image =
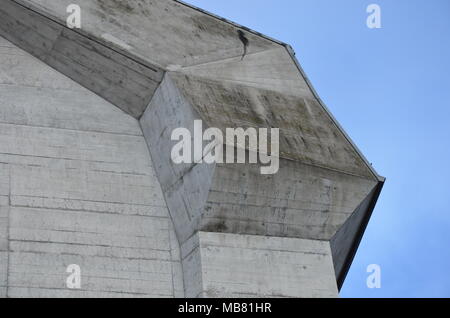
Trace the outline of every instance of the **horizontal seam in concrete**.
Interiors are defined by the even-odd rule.
[[[36,158],[54,160],[64,160],[68,161],[85,162],[97,163],[106,164],[123,164],[120,162],[111,162],[105,161],[89,160],[79,159],[59,157],[51,157],[45,156],[31,155],[12,153],[10,153],[0,152],[0,155],[4,155],[21,157],[32,158]],[[20,164],[4,163],[7,164],[11,164],[15,166],[24,166],[24,164],[18,163]],[[42,167],[41,165],[34,164],[32,165],[28,165],[26,166],[31,166]],[[74,170],[79,170],[81,169],[74,168]],[[57,169],[51,169],[54,170],[59,170]]]
[[[91,275],[83,274],[84,279],[85,278],[102,279],[109,279],[119,281],[136,281],[149,283],[150,282],[167,282],[167,280],[163,279],[158,280],[152,279],[154,280],[148,280],[140,278],[124,278],[115,276],[111,276]],[[147,272],[142,272],[140,273],[149,274],[156,274],[162,276],[166,275],[170,275],[169,273]],[[62,276],[58,274],[46,274],[45,277],[59,278]],[[36,272],[27,271],[27,275],[42,275],[42,273]],[[11,273],[18,274],[23,274],[20,272],[14,272],[14,271]],[[128,272],[128,271],[124,273],[136,273],[134,272]]]
[[[16,123],[6,122],[1,122],[0,120],[0,125],[11,126],[16,126],[30,128],[35,128],[53,130],[61,130],[70,131],[78,133],[90,134],[93,133],[97,134],[114,135],[118,135],[128,137],[144,138],[144,136],[140,134],[139,135],[135,134],[124,133],[114,132],[109,132],[93,130],[88,130],[69,128],[57,127],[38,125],[32,125]]]
[[[233,217],[235,218],[229,217],[224,218],[216,217],[204,217],[204,220],[223,220],[241,222],[247,222],[251,221],[247,218],[241,218]],[[285,223],[276,222],[274,221],[253,220],[250,222],[255,223],[264,223],[270,225],[285,225]],[[298,226],[301,225],[300,223],[290,223],[289,226],[295,226],[295,227],[299,226],[300,227],[323,228],[323,224],[322,226],[318,225],[309,225]],[[280,236],[280,238],[297,238],[309,240],[312,240],[313,238],[300,237],[288,236]],[[218,230],[218,233],[239,234],[232,232],[232,233],[224,231],[225,232],[219,232]],[[256,234],[255,234],[255,236],[260,236]],[[207,232],[209,231],[205,231],[203,232]],[[271,235],[266,235],[269,236]]]
[[[54,241],[41,241],[37,240],[15,239],[10,239],[10,241],[19,242],[32,243],[53,244],[57,244],[73,246],[81,246],[109,248],[131,248],[127,246],[112,245],[96,244],[90,244],[74,243],[58,241],[52,240]],[[147,249],[146,250],[152,251],[167,252],[171,252],[167,250],[151,249]],[[21,251],[21,253],[36,254],[36,252],[27,252]],[[43,254],[38,252],[37,252],[37,254]],[[103,258],[100,255],[99,258]]]
[[[13,83],[0,83],[0,86],[15,86],[18,88],[24,87],[29,88],[36,88],[42,90],[48,89],[51,90],[56,89],[59,91],[67,91],[77,93],[82,93],[86,91],[87,89],[83,87],[83,88],[76,89],[64,88],[57,88],[42,86],[27,85],[23,84]],[[27,54],[22,56],[29,56],[28,53]],[[89,93],[93,93],[90,90]],[[14,55],[12,56],[16,56],[18,55]],[[55,72],[59,72],[55,70]],[[78,82],[77,85],[79,85]]]
[[[215,232],[204,230],[200,230],[197,232],[210,233],[216,234],[233,235],[244,236],[268,238],[288,239],[305,240],[328,243],[331,241],[329,239],[311,238],[296,237],[288,236],[284,236],[265,234],[252,234],[223,232]]]
[[[98,203],[116,204],[125,205],[135,206],[146,207],[161,207],[161,206],[133,203],[120,202],[108,201],[101,201],[82,199],[71,198],[51,197],[39,197],[29,196],[17,194],[15,196],[14,194],[11,196],[20,197],[26,197],[37,198],[55,200],[65,200],[81,202]]]
[[[17,285],[12,285],[9,287],[13,288],[32,289],[36,289],[47,290],[56,291],[61,290],[59,291],[73,292],[77,292],[79,293],[83,292],[102,293],[121,294],[126,295],[130,295],[151,296],[157,296],[166,297],[171,295],[169,294],[158,294],[140,293],[136,293],[117,291],[112,291],[98,290],[92,289],[94,290],[82,289],[70,290],[66,288],[44,287],[33,287]]]
[[[283,209],[283,212],[292,211],[300,211],[304,212],[307,211],[319,214],[324,214],[326,215],[330,213],[329,211],[325,211],[321,209],[307,208],[285,208],[282,206],[272,206],[266,208],[275,209]],[[219,202],[208,200],[206,203],[216,205],[242,205],[241,203],[227,202]],[[309,202],[300,200],[280,199],[274,197],[270,199],[295,202],[306,203],[311,203]],[[240,195],[245,196],[245,194],[230,192],[222,192],[215,190],[211,190],[211,192],[220,194],[222,193],[236,195]],[[267,206],[261,205],[247,203],[245,205],[250,207],[259,208],[263,208]],[[347,215],[352,213],[337,211],[333,211],[333,214],[338,214]],[[256,197],[265,198],[264,196],[250,195]],[[328,205],[323,204],[323,205],[328,207]]]
[[[136,261],[149,261],[162,262],[171,263],[175,261],[170,260],[170,255],[169,255],[167,259],[161,258],[162,257],[156,258],[144,258],[146,257],[140,258],[124,257],[113,255],[115,256],[106,255],[108,256],[97,255],[77,254],[73,253],[55,252],[54,253],[46,251],[44,252],[36,252],[24,250],[16,251],[12,250],[11,252],[15,254],[31,254],[44,255],[42,254],[49,255],[63,256],[84,257],[88,257],[102,259],[110,259],[112,258],[121,260]],[[163,251],[166,253],[170,254],[171,251]],[[95,245],[88,245],[91,247],[95,248]],[[47,243],[50,244],[61,244],[59,243]],[[155,252],[162,252],[158,250],[155,250]],[[14,242],[22,242],[20,241],[13,241]],[[149,249],[150,252],[154,250]],[[117,246],[113,248],[118,248]],[[40,266],[39,264],[35,266]],[[31,272],[26,272],[29,273]]]

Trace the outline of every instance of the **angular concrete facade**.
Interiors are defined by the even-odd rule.
[[[359,151],[323,104],[308,81],[289,46],[178,1],[168,0],[80,0],[82,29],[70,29],[65,25],[67,7],[73,0],[3,0],[0,10],[0,297],[336,297],[347,273],[384,182]],[[171,133],[176,128],[183,127],[193,131],[194,120],[202,120],[205,128],[279,128],[280,169],[276,175],[261,175],[259,164],[174,164],[170,157],[172,148]],[[81,289],[66,289],[66,267],[77,263],[83,272]]]

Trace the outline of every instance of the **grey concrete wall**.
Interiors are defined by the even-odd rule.
[[[163,297],[184,296],[178,244],[158,181],[138,121],[0,37],[0,296],[17,297],[27,296],[40,297],[130,297]],[[82,284],[80,290],[66,289],[66,267],[70,264],[80,264]]]
[[[5,0],[0,9],[0,34],[46,63],[42,63],[2,39],[0,50],[0,228],[0,293],[9,296],[183,296],[185,288],[188,296],[337,296],[336,280],[341,285],[384,182],[351,141],[317,96],[288,46],[219,18],[172,0],[79,0],[82,11],[82,30],[69,30],[65,25],[67,0]],[[194,164],[174,165],[170,157],[172,129],[184,127],[192,130],[194,119],[203,119],[204,128],[280,128],[280,171],[277,175],[264,176],[259,173],[260,165],[216,165]],[[65,267],[70,263],[82,265],[85,289],[75,292],[64,289]],[[253,274],[249,270],[258,260],[265,265]],[[46,65],[52,66],[78,83],[69,80]],[[238,29],[247,39],[246,51]],[[179,245],[183,245],[183,262],[180,258]]]

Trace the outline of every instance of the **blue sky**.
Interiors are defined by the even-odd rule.
[[[341,124],[380,174],[387,177],[386,184],[342,291],[342,297],[450,297],[450,168],[450,49],[450,1],[446,0],[247,0],[187,0],[192,4],[290,44],[295,50],[299,60],[319,94]],[[382,271],[382,288],[374,290],[366,288],[366,269],[369,264],[380,264]],[[366,7],[373,2],[381,6],[382,29],[368,29],[366,25]]]

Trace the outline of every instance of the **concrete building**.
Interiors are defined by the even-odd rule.
[[[0,297],[337,297],[385,180],[377,174],[326,108],[310,85],[290,46],[178,1],[169,0],[2,0],[0,6]],[[258,164],[174,164],[171,158],[171,132],[178,127],[192,128],[194,120],[202,120],[207,128],[280,128],[280,170],[274,175],[260,175]],[[69,289],[66,284],[69,264],[78,264],[81,270],[81,289]],[[75,2],[81,7],[81,28],[69,29],[67,6]]]

